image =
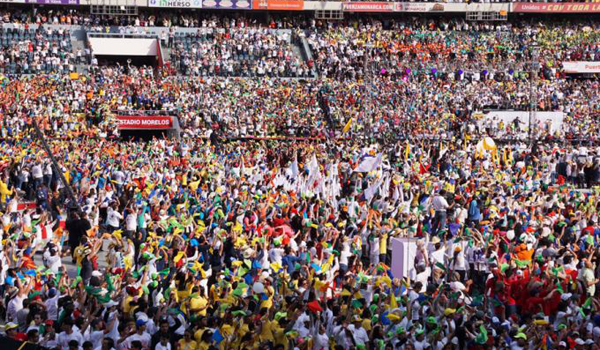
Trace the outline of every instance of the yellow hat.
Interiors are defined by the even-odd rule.
[[[447,307],[444,311],[444,315],[447,316],[451,315],[455,313],[456,313],[456,309],[448,308]]]

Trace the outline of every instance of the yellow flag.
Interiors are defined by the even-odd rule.
[[[177,263],[184,257],[185,253],[184,252],[180,252],[175,256],[174,261],[176,263]]]
[[[391,294],[390,295],[390,307],[392,310],[398,308],[398,304],[396,299],[393,293]]]
[[[344,127],[342,131],[342,134],[344,134],[350,130],[352,123],[353,119],[351,118],[350,118]]]
[[[197,181],[188,183],[190,188],[193,192],[197,192],[196,191],[200,183],[200,180]]]
[[[410,145],[407,139],[406,144],[405,152],[404,156],[405,160],[407,160],[409,156],[410,152]]]

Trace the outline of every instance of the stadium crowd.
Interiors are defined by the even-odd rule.
[[[239,29],[233,28],[224,32],[209,28],[204,28],[192,35],[176,36],[170,42],[170,46],[175,48],[171,51],[171,59],[183,74],[209,76],[244,76],[299,77],[307,77],[311,74],[305,62],[294,51],[291,41],[290,32],[280,32],[270,29]]]
[[[562,59],[596,60],[598,55],[598,23],[588,19],[560,24],[548,22],[472,25],[459,21],[409,20],[405,21],[349,20],[340,26],[308,21],[296,29],[280,32],[276,28],[290,28],[285,20],[262,24],[239,18],[234,21],[207,21],[195,35],[172,37],[173,64],[186,74],[172,76],[151,67],[102,66],[85,75],[16,75],[5,67],[0,82],[1,141],[0,146],[0,235],[0,314],[4,324],[3,346],[27,345],[59,350],[356,349],[597,349],[600,342],[600,236],[599,211],[600,151],[598,144],[599,79],[568,79],[560,68]],[[157,111],[177,116],[182,130],[180,140],[156,139],[139,142],[119,137],[115,115]],[[531,134],[524,123],[477,119],[485,108],[527,110],[531,103],[530,59],[532,43],[541,44],[534,83],[539,111],[562,111],[566,116],[560,128],[538,122]],[[313,62],[300,60],[287,33],[306,39],[314,56]],[[54,167],[35,132],[38,125],[59,168]],[[256,57],[280,72],[260,74]],[[29,46],[32,58],[53,50],[41,43],[42,49]],[[305,77],[314,68],[319,77],[311,79],[280,79],[291,76]],[[36,31],[34,40],[52,40]],[[210,65],[221,59],[219,71]]]

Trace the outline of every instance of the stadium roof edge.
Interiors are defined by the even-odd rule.
[[[359,1],[355,2],[329,1],[277,0],[0,0],[0,3],[23,4],[66,5],[91,6],[113,6],[164,8],[176,8],[228,10],[283,11],[333,11],[356,12],[385,13],[399,12],[416,13],[456,13],[479,12],[530,13],[600,13],[600,2],[550,3],[537,2],[469,3],[419,2],[371,2]]]

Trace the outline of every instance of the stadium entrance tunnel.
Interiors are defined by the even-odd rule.
[[[156,34],[128,34],[106,33],[88,33],[87,40],[94,56],[97,60],[99,66],[120,64],[121,66],[128,67],[129,65],[136,66],[150,66],[154,67],[163,65],[163,56],[161,43]]]
[[[128,141],[150,141],[155,138],[157,139],[168,138],[172,137],[170,130],[121,130],[120,133],[121,138]]]

